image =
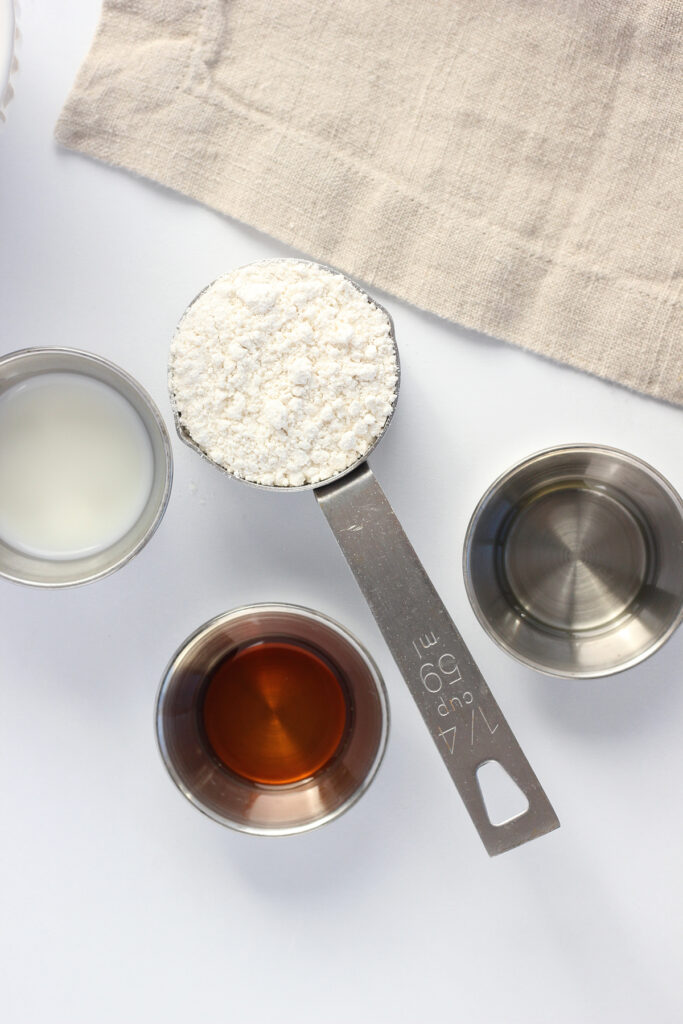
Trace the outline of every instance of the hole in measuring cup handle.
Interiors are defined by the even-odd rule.
[[[487,815],[492,826],[499,826],[522,816],[529,808],[529,801],[527,797],[505,769],[498,761],[491,759],[480,764],[476,771],[476,778]]]

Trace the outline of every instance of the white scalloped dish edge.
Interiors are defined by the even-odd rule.
[[[14,0],[0,0],[0,122],[6,119],[5,110],[14,93],[12,79],[18,67],[15,48],[18,35],[17,24],[17,10]]]

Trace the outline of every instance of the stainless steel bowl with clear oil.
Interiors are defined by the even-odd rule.
[[[496,480],[481,499],[469,523],[464,550],[464,573],[468,596],[482,625],[502,648],[522,662],[550,674],[575,678],[603,676],[631,667],[655,652],[683,619],[683,501],[658,471],[634,456],[605,446],[577,444],[552,448],[529,457]]]

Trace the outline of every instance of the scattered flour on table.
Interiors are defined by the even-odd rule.
[[[252,264],[219,278],[195,299],[182,318],[171,345],[169,388],[181,423],[198,446],[214,461],[237,476],[256,483],[287,487],[323,481],[347,468],[367,453],[382,430],[395,402],[398,371],[389,317],[345,277],[313,263],[285,258]]]

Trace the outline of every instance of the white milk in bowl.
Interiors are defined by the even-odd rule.
[[[56,560],[75,559],[104,550],[125,535],[136,523],[149,500],[154,474],[154,457],[149,435],[137,411],[121,394],[100,380],[75,372],[45,372],[19,382],[0,394],[0,539],[23,554]]]

